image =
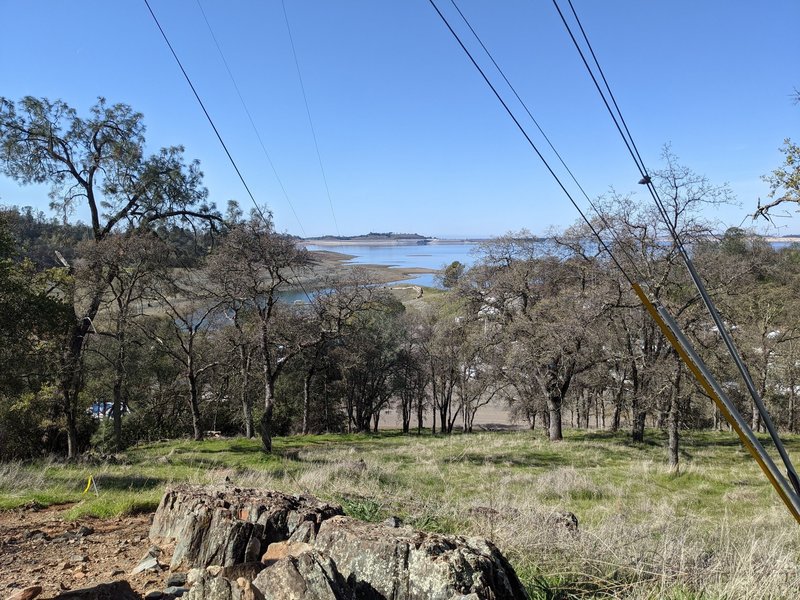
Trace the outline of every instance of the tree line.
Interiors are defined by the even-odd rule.
[[[0,456],[8,459],[62,451],[72,459],[90,447],[118,451],[137,441],[189,435],[199,440],[209,431],[259,438],[268,452],[275,434],[377,430],[384,410],[395,409],[404,431],[472,432],[478,410],[490,403],[506,403],[519,421],[545,429],[550,440],[560,441],[566,416],[573,427],[627,428],[633,441],[643,441],[647,426],[667,430],[669,463],[677,466],[681,429],[723,427],[720,417],[660,334],[605,248],[678,319],[757,431],[760,418],[724,356],[717,335],[680,263],[678,249],[659,215],[632,196],[612,192],[597,201],[598,213],[592,225],[606,244],[602,247],[583,223],[540,239],[523,230],[482,243],[472,269],[454,262],[441,272],[444,291],[407,306],[356,268],[340,278],[329,278],[293,237],[276,231],[268,210],[256,208],[247,215],[232,201],[224,214],[208,201],[198,163],[185,161],[180,146],[145,153],[143,117],[125,105],[108,105],[102,98],[84,119],[63,102],[26,98],[19,102],[0,101],[1,172],[23,183],[49,183],[53,210],[62,215],[86,208],[90,223],[68,226],[26,209],[3,209],[0,220]],[[778,425],[785,430],[797,430],[798,350],[795,298],[800,272],[800,248],[776,248],[736,227],[717,237],[714,224],[702,219],[707,207],[731,201],[731,192],[682,166],[667,148],[662,170],[653,174],[672,229],[680,233],[721,310]],[[303,301],[287,301],[290,291],[303,295]]]

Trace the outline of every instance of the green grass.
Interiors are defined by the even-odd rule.
[[[647,442],[633,445],[623,433],[567,431],[564,442],[553,444],[529,432],[443,436],[404,436],[396,432],[368,435],[299,436],[275,439],[273,455],[262,454],[258,441],[245,439],[163,442],[131,448],[117,464],[67,464],[51,461],[0,465],[0,510],[36,502],[43,505],[69,503],[65,515],[73,520],[87,515],[106,517],[154,510],[166,487],[176,482],[221,483],[227,476],[237,485],[307,493],[341,504],[350,516],[379,522],[392,514],[423,530],[489,537],[507,554],[534,598],[610,597],[695,599],[791,597],[800,582],[798,529],[757,467],[730,433],[692,432],[682,438],[681,470],[673,474],[664,463],[664,439],[658,432],[648,432]],[[552,523],[557,511],[572,511],[580,520],[578,535]],[[790,454],[800,455],[800,436],[786,439]],[[98,488],[83,494],[90,474]]]

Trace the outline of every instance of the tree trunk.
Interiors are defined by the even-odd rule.
[[[67,347],[61,358],[61,370],[63,374],[60,383],[61,393],[63,404],[62,409],[67,423],[67,458],[71,460],[77,458],[79,454],[77,426],[77,416],[79,396],[83,383],[83,346],[85,338],[89,330],[86,318],[80,323],[76,324],[72,329]]]
[[[679,465],[679,398],[682,372],[682,368],[679,366],[676,374],[672,392],[670,399],[667,421],[668,435],[668,456],[670,469],[677,472]]]
[[[262,443],[262,450],[268,453],[272,453],[272,420],[275,402],[274,391],[274,383],[267,372],[266,374],[265,388],[265,409],[260,422],[260,432]]]
[[[72,460],[77,458],[79,454],[77,427],[77,420],[74,408],[77,401],[70,398],[67,394],[65,397],[65,403],[68,408],[66,409],[67,431],[68,452],[67,455],[68,459]]]
[[[198,441],[203,439],[203,432],[201,426],[201,415],[199,405],[199,394],[196,377],[191,370],[188,376],[189,386],[189,398],[192,417],[193,433],[193,439]]]
[[[117,452],[123,451],[122,432],[122,421],[123,393],[125,381],[125,367],[126,351],[124,330],[119,322],[117,325],[117,336],[118,350],[114,365],[113,402],[112,412],[114,436],[114,445]]]
[[[249,350],[245,349],[243,345],[239,345],[240,361],[240,376],[241,374],[240,402],[242,407],[245,430],[245,436],[249,439],[253,438],[255,434],[254,430],[252,401],[249,392],[249,378],[251,359],[251,354]]]
[[[417,433],[421,434],[423,428],[424,414],[424,390],[422,390],[417,397]]]
[[[758,433],[761,426],[761,416],[755,403],[756,402],[752,402],[751,407],[751,427],[754,432]]]
[[[634,401],[632,404],[632,421],[631,437],[634,442],[644,442],[644,434],[646,418],[647,413],[639,407],[638,401]]]
[[[562,401],[560,395],[554,395],[550,394],[548,398],[549,426],[549,437],[550,441],[560,441],[563,439],[562,428]]]
[[[304,379],[303,398],[302,432],[304,435],[308,435],[310,431],[309,417],[310,407],[310,391],[311,385],[316,369],[312,366],[307,372]]]
[[[117,452],[124,450],[122,439],[122,408],[123,404],[122,399],[122,383],[121,378],[115,377],[113,389],[113,401],[112,412],[114,436],[114,446]]]

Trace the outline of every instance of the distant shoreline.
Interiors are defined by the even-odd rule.
[[[417,239],[413,238],[409,239],[361,239],[347,240],[319,239],[309,238],[301,240],[297,243],[302,245],[325,246],[415,246],[455,244],[476,244],[488,241],[485,239],[449,239],[431,238]]]
[[[800,236],[792,236],[780,237],[766,236],[762,239],[769,243],[800,243]]]

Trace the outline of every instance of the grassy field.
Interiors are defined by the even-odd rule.
[[[342,504],[350,516],[375,521],[394,514],[415,527],[434,531],[484,536],[494,541],[509,557],[534,598],[613,597],[644,598],[795,598],[800,582],[800,530],[732,434],[695,432],[684,437],[681,473],[671,474],[664,465],[663,439],[653,431],[645,444],[631,445],[624,434],[572,431],[563,443],[553,444],[528,432],[418,437],[387,433],[376,436],[317,436],[278,438],[273,456],[264,455],[255,440],[180,441],[136,447],[116,461],[68,465],[53,461],[0,465],[0,508],[8,509],[30,503],[75,503],[67,509],[70,517],[89,515],[106,517],[155,509],[165,487],[173,482],[218,483],[229,477],[235,484],[307,493]],[[580,521],[578,534],[553,522],[558,511],[572,511]],[[800,454],[800,437],[788,438],[789,452]],[[99,492],[82,493],[91,474]]]

